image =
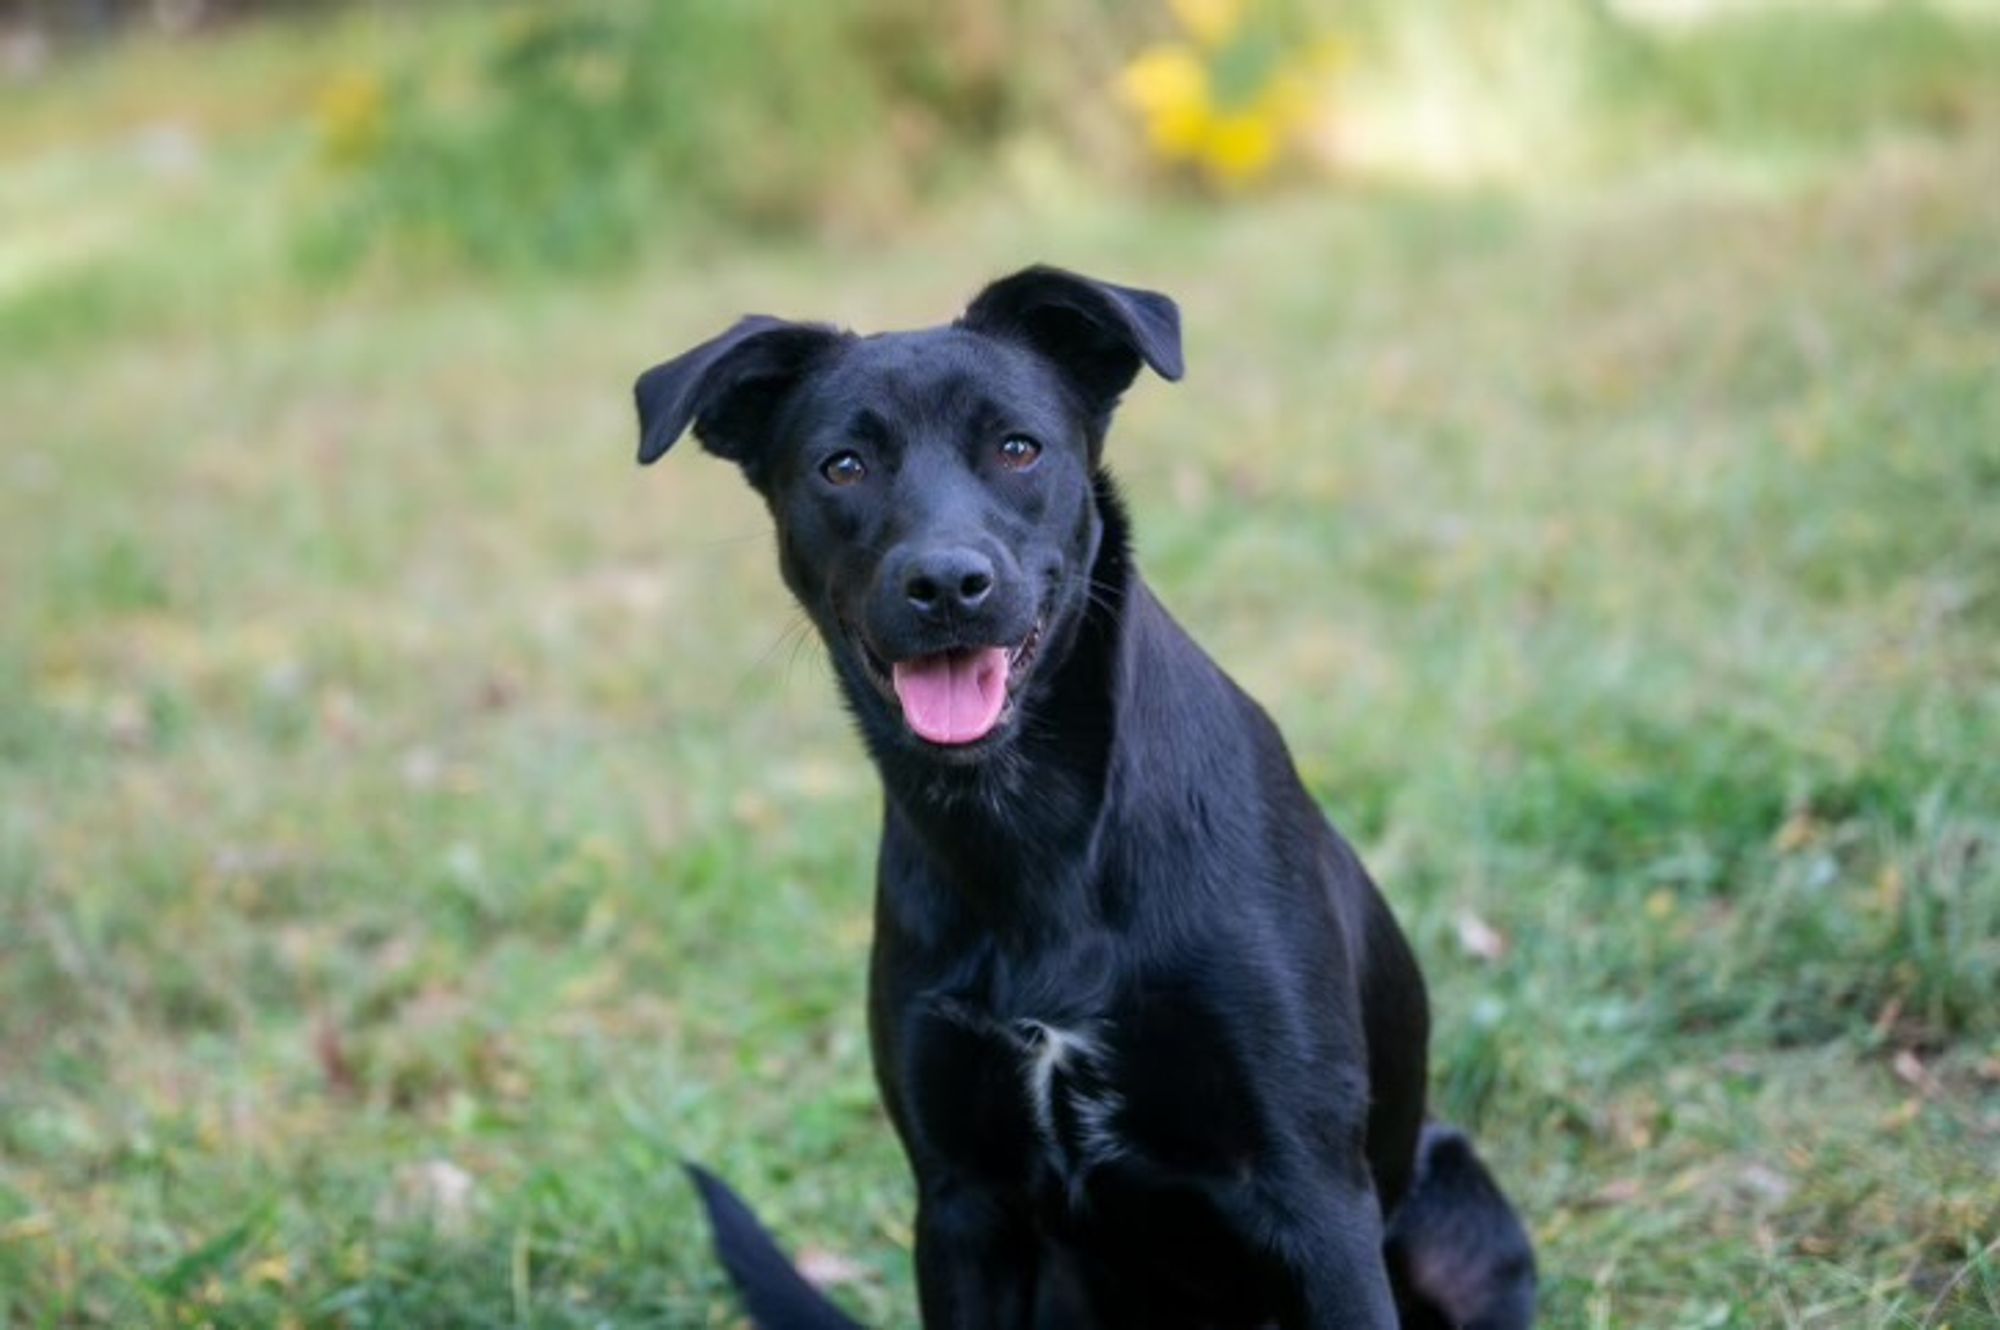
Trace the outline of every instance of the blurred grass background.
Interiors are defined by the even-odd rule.
[[[692,453],[634,471],[629,379],[751,308],[882,328],[941,320],[986,278],[1038,258],[1169,291],[1185,306],[1190,378],[1136,389],[1113,447],[1150,577],[1187,624],[1279,717],[1313,787],[1386,884],[1434,983],[1438,1108],[1475,1128],[1538,1232],[1551,1326],[2000,1326],[2000,42],[1992,4],[1530,0],[1257,6],[1002,0],[493,5],[16,4],[0,8],[0,1325],[727,1325],[734,1318],[674,1163],[691,1155],[731,1175],[872,1323],[910,1323],[907,1182],[869,1081],[861,1013],[876,793],[812,643],[776,584],[763,514],[729,471]]]

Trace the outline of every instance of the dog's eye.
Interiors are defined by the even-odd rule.
[[[1019,471],[1031,468],[1042,454],[1042,444],[1026,436],[1017,434],[1006,437],[999,446],[999,455],[1002,465],[1011,470]]]
[[[866,474],[867,469],[859,454],[850,450],[838,453],[824,461],[820,467],[820,473],[831,484],[844,487],[859,482]]]

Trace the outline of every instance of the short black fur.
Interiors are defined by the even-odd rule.
[[[868,1015],[878,1084],[917,1179],[916,1265],[923,1320],[930,1327],[1517,1327],[1532,1321],[1535,1272],[1524,1228],[1461,1135],[1424,1127],[1428,1008],[1422,978],[1381,894],[1304,789],[1276,727],[1161,608],[1132,563],[1124,508],[1101,462],[1110,414],[1143,364],[1172,379],[1181,373],[1178,313],[1167,297],[1036,267],[991,285],[951,327],[863,338],[817,326],[752,319],[640,379],[641,460],[653,461],[690,425],[710,450],[739,464],[774,514],[781,574],[828,644],[837,677],[885,788]],[[833,1324],[727,1189],[702,1181],[725,1263],[765,1330]]]
[[[717,1177],[697,1165],[685,1165],[707,1212],[719,1259],[742,1294],[747,1312],[759,1326],[792,1330],[860,1330],[859,1324],[843,1313],[800,1275],[741,1199]]]

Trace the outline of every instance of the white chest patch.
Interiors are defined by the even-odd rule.
[[[1035,1126],[1052,1167],[1074,1185],[1091,1168],[1115,1158],[1123,1149],[1115,1133],[1115,1119],[1124,1105],[1111,1080],[1109,1050],[1097,1028],[1066,1029],[1032,1019],[1016,1019],[1011,1027],[1021,1049],[1024,1091]]]

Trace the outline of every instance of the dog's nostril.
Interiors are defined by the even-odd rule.
[[[996,582],[995,569],[989,560],[972,550],[948,548],[929,552],[905,569],[901,586],[906,603],[928,619],[943,614],[958,615],[979,609],[994,590]]]

